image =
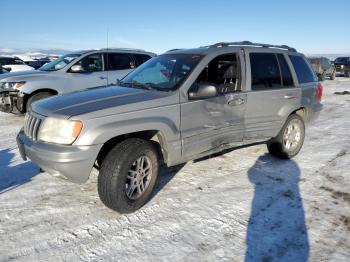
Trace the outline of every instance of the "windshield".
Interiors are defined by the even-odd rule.
[[[137,88],[153,89],[163,91],[169,91],[176,90],[202,58],[202,55],[184,54],[164,54],[150,59],[124,78],[119,84],[119,85]]]
[[[37,70],[46,71],[56,71],[61,69],[68,65],[71,62],[77,58],[81,56],[81,54],[66,54],[68,55],[64,55],[57,59],[51,62],[44,65]]]

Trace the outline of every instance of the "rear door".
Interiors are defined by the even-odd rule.
[[[79,65],[83,67],[83,72],[72,72],[69,68],[67,71],[68,76],[67,81],[67,92],[69,89],[69,92],[74,91],[91,88],[101,86],[107,86],[107,73],[104,67],[104,57],[103,53],[95,53],[85,56],[73,65]]]
[[[153,57],[150,56],[145,54],[135,54],[132,56],[134,56],[137,63],[137,66],[139,66]]]
[[[316,91],[318,83],[318,78],[315,74],[310,65],[307,61],[303,55],[297,54],[289,54],[288,56],[292,64],[292,68],[294,68],[298,83],[302,93],[302,98],[301,102],[302,106],[306,108],[307,110],[315,104],[316,100]]]
[[[301,101],[301,91],[294,82],[287,57],[284,53],[256,52],[246,52],[246,58],[250,65],[250,71],[248,74],[248,89],[250,85],[250,91],[247,92],[247,107],[245,117],[245,140],[266,139],[276,136],[284,123],[288,115],[295,109],[300,107]]]
[[[106,54],[106,66],[108,74],[108,85],[112,85],[116,83],[119,78],[119,80],[121,79],[136,68],[136,62],[131,54],[127,53],[115,53],[110,52]]]

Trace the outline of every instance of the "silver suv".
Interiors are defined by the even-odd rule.
[[[105,88],[98,88],[50,98],[34,103],[26,116],[24,127],[17,136],[17,140],[20,152],[24,160],[28,157],[49,173],[62,176],[74,182],[86,182],[93,167],[99,168],[98,193],[103,203],[110,208],[122,213],[131,212],[139,208],[147,202],[156,183],[160,163],[172,166],[215,153],[225,149],[259,141],[266,142],[269,152],[279,158],[287,159],[296,155],[302,147],[305,133],[305,123],[316,117],[321,110],[322,87],[305,57],[294,49],[287,46],[277,46],[244,42],[220,43],[195,49],[172,51],[153,58],[146,62],[113,86]]]
[[[16,72],[0,76],[0,110],[6,112],[19,112],[24,113],[30,106],[33,102],[50,96],[101,86],[105,86],[115,84],[117,80],[125,76],[135,68],[155,55],[155,54],[141,50],[127,49],[103,49],[101,50],[78,51],[64,55],[56,60],[46,64],[37,70]]]

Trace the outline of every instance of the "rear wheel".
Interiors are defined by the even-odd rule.
[[[345,76],[349,78],[350,76],[350,69],[345,72]]]
[[[152,142],[136,138],[132,138],[123,141],[116,145],[107,155],[103,161],[100,169],[100,173],[98,177],[98,191],[101,201],[108,207],[120,213],[130,213],[140,208],[149,200],[157,179],[159,166],[158,159],[157,150],[155,146]]]
[[[321,73],[323,74],[319,74],[318,77],[320,81],[324,81],[325,79],[325,73]]]
[[[283,159],[288,159],[293,157],[298,154],[303,144],[305,135],[305,127],[303,119],[299,116],[295,114],[291,114],[288,118],[286,122],[277,136],[269,141],[268,140],[267,146],[270,154]]]
[[[334,70],[330,77],[331,80],[335,80],[336,76],[336,71]]]
[[[33,103],[39,100],[52,96],[54,94],[47,92],[40,92],[36,94],[31,96],[28,100],[26,105],[26,109],[28,110],[32,104]]]

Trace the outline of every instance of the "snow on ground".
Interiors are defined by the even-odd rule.
[[[34,163],[21,161],[16,147],[15,136],[22,124],[23,117],[0,113],[0,261],[16,260],[21,261],[96,261],[101,260],[146,261],[164,260],[179,261],[307,261],[349,261],[350,252],[350,138],[348,134],[350,129],[350,95],[334,95],[335,91],[350,91],[350,79],[340,77],[333,81],[324,81],[324,109],[319,119],[307,129],[307,137],[303,148],[299,155],[290,161],[282,161],[269,156],[264,144],[239,149],[202,161],[191,162],[183,166],[162,170],[156,192],[150,202],[140,210],[130,215],[121,215],[106,208],[99,200],[96,189],[97,172],[93,171],[91,178],[86,184],[79,185],[39,172]]]

